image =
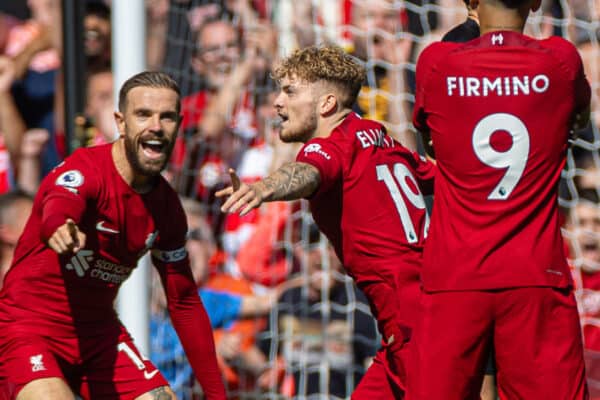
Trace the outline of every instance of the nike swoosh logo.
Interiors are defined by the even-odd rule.
[[[149,373],[145,370],[144,371],[144,376],[146,380],[149,380],[155,376],[159,371],[158,369],[157,369]]]
[[[96,229],[100,231],[117,234],[120,232],[118,231],[104,226],[105,221],[99,221],[96,225]]]

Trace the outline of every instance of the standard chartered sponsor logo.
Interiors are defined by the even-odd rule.
[[[84,249],[78,252],[65,267],[69,270],[74,270],[79,278],[84,277],[87,271],[90,270],[89,276],[94,279],[98,279],[105,282],[119,284],[123,282],[130,275],[132,268],[125,266],[112,263],[104,259],[94,259],[93,251]]]
[[[68,270],[75,270],[77,276],[82,277],[84,276],[86,271],[90,268],[89,262],[93,261],[93,251],[83,249],[76,253],[76,255],[71,258],[70,263],[67,264],[66,267]]]

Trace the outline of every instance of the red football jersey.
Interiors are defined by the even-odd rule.
[[[432,164],[404,147],[388,135],[382,125],[372,120],[362,119],[352,112],[327,138],[315,138],[307,142],[297,155],[297,161],[310,164],[319,170],[321,180],[319,190],[310,198],[310,208],[316,224],[332,243],[339,258],[348,272],[358,283],[379,280],[388,273],[411,281],[418,280],[421,264],[422,249],[429,221],[422,193],[431,193],[435,169]]]
[[[151,248],[177,252],[172,255],[181,261],[185,259],[186,218],[176,194],[162,177],[157,188],[145,195],[139,195],[123,180],[116,170],[110,152],[112,145],[104,145],[77,151],[65,162],[53,170],[43,181],[34,202],[32,213],[16,248],[13,263],[7,275],[0,302],[2,310],[20,321],[29,320],[36,322],[28,325],[35,332],[72,335],[78,329],[88,328],[97,335],[111,322],[118,322],[113,305],[119,287],[135,267],[139,258]],[[61,257],[46,245],[44,241],[68,218],[72,218],[87,236],[85,247],[75,255]]]
[[[502,31],[487,34],[468,43],[433,43],[421,54],[417,66],[417,83],[414,125],[421,131],[429,131],[433,141],[438,170],[435,185],[435,197],[431,228],[424,252],[423,283],[426,291],[491,289],[529,286],[547,286],[566,287],[572,283],[563,248],[557,204],[557,184],[564,165],[569,133],[575,114],[586,108],[590,101],[590,88],[585,78],[580,57],[572,44],[558,37],[536,40],[514,32]]]
[[[6,339],[28,334],[51,338],[55,337],[93,339],[114,338],[110,333],[122,328],[113,305],[120,284],[128,277],[142,255],[149,251],[161,277],[168,301],[168,308],[175,327],[198,379],[211,398],[226,398],[218,370],[209,320],[198,297],[185,248],[187,229],[186,218],[177,194],[160,175],[156,186],[146,194],[138,194],[122,178],[115,166],[111,153],[112,143],[78,150],[43,179],[34,201],[32,212],[16,248],[12,266],[8,272],[0,296],[0,330]],[[75,254],[60,256],[44,243],[68,218],[73,219],[86,237],[85,246]]]

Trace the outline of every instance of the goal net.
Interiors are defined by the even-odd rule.
[[[218,329],[216,337],[230,398],[273,399],[277,398],[326,399],[347,398],[380,343],[365,300],[338,266],[325,239],[316,232],[305,202],[269,206],[244,218],[222,215],[213,193],[231,182],[226,168],[234,166],[243,180],[254,181],[282,162],[292,159],[296,148],[279,144],[276,138],[275,116],[271,106],[276,89],[266,73],[251,73],[229,108],[216,110],[209,108],[220,88],[211,86],[210,69],[229,75],[244,58],[243,47],[257,38],[264,44],[270,36],[252,36],[256,26],[267,26],[275,32],[277,56],[285,56],[299,46],[332,42],[340,45],[363,61],[369,75],[355,108],[360,114],[385,122],[391,133],[409,146],[417,146],[410,116],[414,93],[415,62],[423,48],[466,19],[466,5],[460,0],[262,0],[222,1],[170,1],[162,69],[177,78],[188,101],[184,103],[184,134],[168,171],[180,195],[196,199],[207,227],[215,242],[207,259],[210,289],[241,295],[266,295],[278,287],[283,293],[273,307],[257,317],[234,321]],[[598,38],[600,5],[596,0],[545,0],[542,7],[529,19],[526,32],[534,37],[564,36],[579,48],[593,92],[591,125],[572,139],[561,185],[560,204],[565,211],[564,238],[576,284],[586,338],[588,369],[591,389],[600,392],[600,345],[593,340],[600,325],[600,273],[600,221],[598,205],[600,178],[598,87],[600,75]],[[228,11],[241,43],[229,43],[222,37],[211,37],[211,47],[201,47],[199,31],[224,10]],[[209,50],[219,55],[234,53],[233,67],[217,57],[211,65],[200,65],[208,60]],[[200,397],[198,386],[186,382],[182,399]],[[207,139],[211,121],[222,119],[221,130]],[[231,84],[231,75],[220,84]]]

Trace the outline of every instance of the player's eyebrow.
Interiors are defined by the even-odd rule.
[[[139,107],[141,108],[135,108],[133,111],[134,114],[139,115],[150,115],[154,112],[151,109],[143,107]]]

